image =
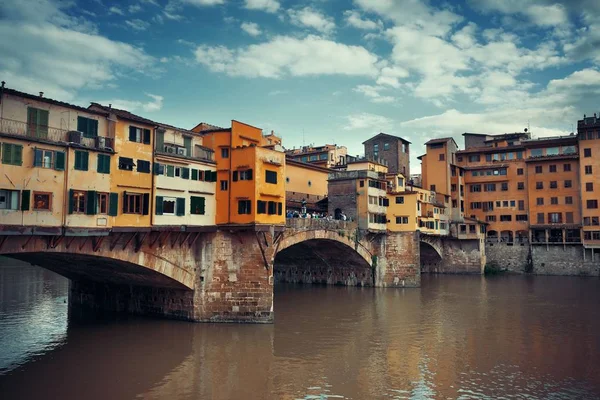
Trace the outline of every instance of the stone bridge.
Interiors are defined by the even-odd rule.
[[[0,226],[0,255],[15,258],[49,269],[70,279],[70,309],[74,312],[87,310],[136,313],[197,321],[230,322],[272,322],[274,317],[273,286],[276,282],[294,282],[383,287],[416,287],[420,286],[421,256],[425,245],[435,250],[442,261],[437,261],[437,270],[427,268],[426,272],[448,272],[440,269],[452,265],[449,246],[419,236],[418,232],[396,233],[377,233],[360,231],[353,222],[304,219],[288,219],[285,227],[259,226],[219,226],[207,231],[166,228],[154,229],[115,228],[101,232],[56,228],[48,229]]]

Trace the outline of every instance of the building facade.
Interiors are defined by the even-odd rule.
[[[329,169],[308,163],[298,162],[288,157],[286,160],[285,174],[286,208],[293,211],[301,211],[304,206],[308,212],[327,212],[328,181]]]
[[[365,157],[375,160],[382,160],[388,167],[389,172],[394,173],[400,173],[407,177],[410,172],[410,142],[400,137],[391,135],[384,133],[379,134],[363,142]]]
[[[303,146],[297,149],[292,149],[286,150],[286,155],[291,159],[295,161],[313,164],[325,168],[332,168],[346,165],[347,149],[345,146],[340,146],[327,144],[322,146]]]

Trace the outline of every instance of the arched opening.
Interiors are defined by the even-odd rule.
[[[336,220],[340,220],[342,218],[341,216],[342,212],[340,208],[336,208],[334,212],[334,217]]]
[[[512,244],[513,242],[513,233],[512,231],[504,230],[506,231],[501,231],[500,238],[500,242],[503,243],[508,243]]]
[[[421,273],[434,273],[441,272],[442,264],[442,258],[437,249],[436,249],[430,244],[426,242],[420,241],[420,257]]]
[[[494,230],[488,230],[487,233],[486,238],[487,242],[496,243],[498,242],[498,232]]]
[[[293,244],[279,251],[276,255],[274,262],[274,283],[284,283],[323,284],[353,286],[373,286],[374,277],[371,265],[366,261],[365,256],[360,254],[353,248],[339,241],[328,239],[311,239]]]
[[[521,231],[517,231],[515,235],[515,239],[517,243],[524,244],[528,242],[529,240],[528,231],[520,230]]]

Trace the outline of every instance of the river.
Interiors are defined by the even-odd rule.
[[[435,399],[513,398],[518,399],[600,399],[600,282],[599,278],[523,276],[423,276],[421,289],[382,289],[286,285],[276,286],[275,301],[276,320],[274,325],[200,324],[132,317],[69,319],[67,301],[69,281],[48,271],[4,259],[0,268],[0,399]]]

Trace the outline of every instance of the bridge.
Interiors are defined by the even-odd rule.
[[[49,269],[70,279],[70,305],[72,310],[124,312],[196,321],[270,323],[274,319],[273,284],[287,282],[380,287],[418,287],[423,264],[423,272],[459,272],[482,273],[482,262],[480,248],[471,241],[462,241],[459,246],[449,238],[429,237],[418,232],[385,233],[361,231],[354,222],[309,219],[288,219],[285,227],[261,226],[222,226],[199,230],[114,228],[93,236],[91,232],[49,228],[4,227],[0,232],[0,254]]]

